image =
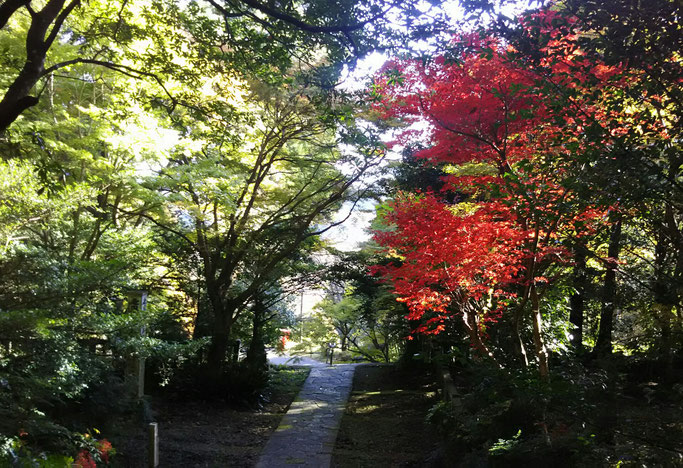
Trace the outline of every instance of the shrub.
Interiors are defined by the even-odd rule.
[[[228,366],[219,376],[211,375],[204,366],[185,366],[175,373],[169,385],[168,392],[180,395],[184,398],[194,398],[206,400],[218,399],[231,403],[249,404],[258,400],[268,382],[268,373],[266,369],[255,368],[242,362]]]

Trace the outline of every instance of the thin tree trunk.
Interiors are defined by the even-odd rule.
[[[340,345],[340,351],[343,352],[347,351],[348,348],[347,335],[348,334],[342,333]]]
[[[535,285],[531,285],[530,296],[532,307],[533,338],[536,357],[538,361],[539,373],[542,379],[547,379],[549,375],[548,353],[542,334],[542,316],[540,310],[540,303],[537,291]]]
[[[462,316],[465,327],[470,338],[470,343],[476,352],[473,356],[475,360],[479,360],[484,357],[487,357],[491,359],[497,364],[494,355],[486,345],[482,339],[476,313],[469,305],[464,304],[462,308]]]
[[[569,320],[572,325],[570,340],[572,347],[576,350],[582,350],[585,297],[587,287],[586,264],[586,246],[580,243],[575,244],[574,259],[575,263],[573,271],[572,283],[575,291],[570,298],[570,315]]]
[[[515,351],[522,364],[525,368],[529,366],[529,362],[528,357],[521,334],[521,329],[524,307],[524,303],[517,305],[514,311],[512,321],[513,319],[513,336],[515,348]]]
[[[607,269],[605,276],[602,297],[602,308],[600,316],[600,321],[597,340],[594,351],[598,356],[606,356],[611,354],[612,350],[612,335],[614,315],[616,309],[617,299],[617,288],[616,275],[617,263],[620,252],[621,242],[622,220],[620,215],[611,228],[608,250],[608,260]]]
[[[674,307],[669,311],[669,315],[671,322],[671,333],[673,334],[672,345],[676,347],[679,352],[683,351],[683,236],[683,232],[679,227],[677,220],[680,220],[682,214],[680,208],[676,208],[673,203],[667,202],[665,209],[665,220],[671,242],[675,265],[672,280],[671,302]],[[680,176],[680,169],[683,164],[683,155],[679,152],[672,152],[669,169],[668,179],[673,184],[678,176]],[[676,314],[673,310],[675,306]]]
[[[678,352],[683,351],[683,235],[680,235],[677,243],[677,253],[676,265],[674,275],[675,288],[676,306],[676,314],[672,314],[672,318],[674,323],[673,327],[675,331],[676,341],[675,341]]]

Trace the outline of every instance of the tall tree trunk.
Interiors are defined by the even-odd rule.
[[[343,352],[348,350],[348,342],[347,338],[348,334],[344,333],[342,333],[340,343],[340,351]]]
[[[224,306],[220,309],[213,308],[214,316],[214,320],[207,360],[208,369],[210,374],[216,376],[220,375],[223,370],[226,361],[227,353],[230,343],[230,336],[234,313],[234,309],[228,306]]]
[[[229,345],[229,333],[225,331],[216,332],[212,335],[207,358],[207,366],[210,374],[214,376],[220,375],[224,369],[227,352]]]
[[[542,334],[542,316],[540,310],[540,302],[535,285],[531,285],[530,297],[532,308],[533,338],[536,358],[537,358],[539,369],[539,373],[542,379],[547,379],[549,375],[549,366],[547,349]]]
[[[247,351],[246,360],[250,367],[257,369],[265,368],[267,364],[267,359],[263,333],[263,329],[266,322],[266,311],[261,300],[257,297],[254,303],[252,325],[252,335],[248,350]]]
[[[616,309],[617,299],[617,288],[616,275],[617,263],[620,252],[621,244],[622,219],[620,214],[610,230],[610,236],[608,250],[607,270],[605,276],[602,297],[602,307],[598,335],[594,351],[598,356],[606,356],[611,354],[612,350],[612,335],[614,315]]]
[[[671,364],[672,338],[672,328],[674,324],[674,308],[679,300],[677,292],[678,285],[675,283],[676,279],[679,253],[677,252],[678,230],[671,205],[667,204],[665,211],[665,220],[658,230],[657,235],[657,243],[655,248],[654,281],[653,285],[654,293],[654,303],[652,307],[653,317],[661,332],[658,350],[660,357],[667,365]],[[669,268],[673,263],[672,276],[668,274]]]
[[[683,217],[680,207],[670,202],[666,202],[665,209],[665,221],[672,248],[672,252],[675,265],[671,282],[671,296],[670,301],[673,306],[668,314],[671,322],[671,333],[673,334],[672,345],[676,347],[679,352],[683,351],[683,230],[679,229],[680,221]],[[680,176],[683,163],[683,155],[679,152],[670,151],[671,156],[668,177],[672,185],[675,185],[676,178]],[[673,310],[675,307],[676,313]]]
[[[574,260],[575,264],[573,269],[572,282],[575,291],[570,298],[570,315],[569,320],[572,325],[570,340],[572,347],[576,350],[582,350],[585,297],[587,287],[586,264],[586,246],[582,243],[577,243],[574,248]]]

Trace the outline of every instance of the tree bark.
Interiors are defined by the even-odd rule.
[[[347,336],[342,334],[340,346],[340,351],[342,352],[347,351],[348,347],[347,340]]]
[[[577,243],[574,248],[574,265],[572,279],[573,287],[575,291],[570,298],[570,315],[569,320],[572,325],[570,340],[570,344],[575,350],[579,350],[583,349],[583,328],[584,316],[585,298],[587,287],[586,262],[586,247],[581,243]]]
[[[657,234],[657,243],[655,247],[654,280],[653,286],[654,292],[654,303],[652,307],[653,317],[661,332],[659,343],[657,347],[660,358],[667,366],[671,364],[672,338],[672,331],[674,315],[673,309],[678,302],[677,286],[675,283],[678,252],[676,248],[678,230],[671,206],[667,204],[665,211],[665,221],[659,228]],[[667,273],[670,264],[675,264],[671,276]]]
[[[407,367],[415,364],[415,356],[422,354],[422,342],[424,336],[414,332],[420,325],[420,320],[412,320],[408,319],[408,331],[407,335],[403,340],[403,346],[402,353],[399,359],[400,366]]]
[[[622,220],[620,215],[610,229],[610,236],[608,250],[607,270],[605,276],[602,297],[602,306],[597,341],[594,349],[594,353],[600,356],[609,356],[612,352],[612,337],[614,314],[616,309],[617,299],[617,288],[616,275],[617,263],[620,252],[621,244]]]
[[[30,4],[29,0],[5,0],[0,6],[0,29],[2,29],[7,23],[12,15],[21,7]]]
[[[676,265],[674,273],[675,294],[676,302],[676,314],[671,316],[674,322],[673,328],[675,329],[676,345],[679,351],[683,351],[683,234],[679,233],[676,248]]]
[[[515,351],[519,358],[522,364],[525,368],[529,366],[528,356],[524,344],[521,334],[521,326],[523,314],[523,307],[517,306],[513,314],[513,329],[514,333],[513,340],[514,338]]]
[[[234,310],[230,307],[223,306],[219,309],[214,308],[214,323],[211,337],[211,341],[207,358],[207,364],[210,375],[219,376],[223,370],[226,360],[227,353],[230,342],[230,334],[233,321]]]

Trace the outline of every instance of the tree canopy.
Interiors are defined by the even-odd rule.
[[[681,156],[681,43],[679,2],[575,1],[529,3],[517,18],[502,13],[511,2],[463,1],[461,19],[449,16],[455,6],[447,2],[396,1],[126,0],[114,1],[0,0],[0,463],[107,463],[112,445],[89,431],[110,421],[109,414],[133,414],[144,387],[190,395],[209,395],[232,402],[257,394],[267,378],[265,346],[284,342],[295,323],[292,299],[304,289],[327,286],[328,293],[309,322],[295,324],[320,346],[339,339],[343,359],[431,361],[465,372],[491,372],[507,386],[539,398],[538,421],[523,428],[548,443],[574,422],[549,418],[559,381],[578,393],[589,392],[592,368],[641,359],[656,363],[665,381],[673,385],[683,342],[683,160]],[[373,241],[352,252],[336,252],[323,237],[360,207],[377,203]],[[341,84],[371,51],[390,57],[361,92]],[[471,441],[487,416],[469,426],[450,417],[477,404],[432,411]],[[498,433],[485,439],[494,452],[516,446],[519,435]],[[503,401],[476,409],[510,414],[517,406]],[[565,412],[592,418],[582,406]]]

